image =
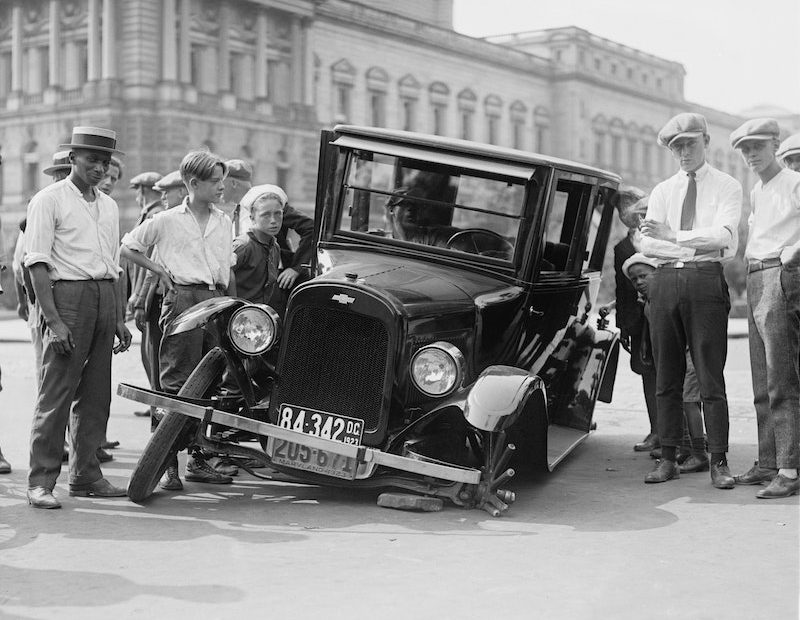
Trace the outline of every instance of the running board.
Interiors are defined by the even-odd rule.
[[[549,471],[553,471],[560,462],[589,436],[588,432],[553,424],[549,426],[548,430],[547,447],[547,462]]]

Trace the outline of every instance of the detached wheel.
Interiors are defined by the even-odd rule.
[[[128,497],[135,502],[142,501],[151,495],[167,467],[167,462],[176,442],[193,418],[174,411],[168,411],[155,429],[131,475],[128,487]],[[216,385],[226,365],[226,359],[222,349],[214,348],[207,353],[191,374],[178,393],[179,396],[201,399],[207,396],[210,389]]]

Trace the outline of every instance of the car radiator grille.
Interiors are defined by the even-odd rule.
[[[382,413],[383,395],[389,340],[385,325],[376,319],[348,312],[314,307],[301,307],[293,313],[287,347],[281,371],[282,380],[279,386],[276,404],[287,403],[356,418],[363,419],[366,432],[378,428]]]

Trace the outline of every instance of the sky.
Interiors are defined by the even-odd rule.
[[[781,107],[800,115],[800,0],[454,0],[454,27],[461,33],[477,37],[567,26],[577,26],[600,36],[682,64],[686,70],[685,96],[688,101],[738,114],[755,106],[768,105]]]

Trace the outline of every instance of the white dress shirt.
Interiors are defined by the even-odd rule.
[[[676,243],[643,236],[641,242],[641,252],[664,262],[676,260],[689,261],[720,261],[731,258],[735,255],[738,245],[738,227],[741,211],[743,193],[740,183],[730,176],[705,163],[696,172],[697,195],[695,221],[691,230],[680,230],[681,213],[689,182],[688,174],[682,170],[657,185],[650,194],[646,218],[668,224],[676,234]]]
[[[156,262],[165,268],[173,282],[180,285],[205,284],[211,289],[218,286],[228,288],[231,267],[236,260],[232,250],[231,219],[219,209],[212,205],[205,231],[201,230],[198,222],[188,207],[188,197],[181,205],[159,213],[145,221],[123,237],[122,244],[130,249],[145,253],[148,248],[155,246],[157,253],[152,254]]]
[[[24,263],[27,268],[41,262],[47,266],[51,280],[86,280],[117,279],[121,270],[119,266],[119,216],[116,201],[94,188],[95,201],[87,202],[78,188],[68,178],[47,186],[34,196],[28,205]]]
[[[761,181],[757,182],[751,191],[751,204],[754,210],[749,219],[749,234],[745,254],[746,259],[761,260],[779,257],[783,248],[800,243],[800,173],[787,169],[783,169],[764,185]]]

